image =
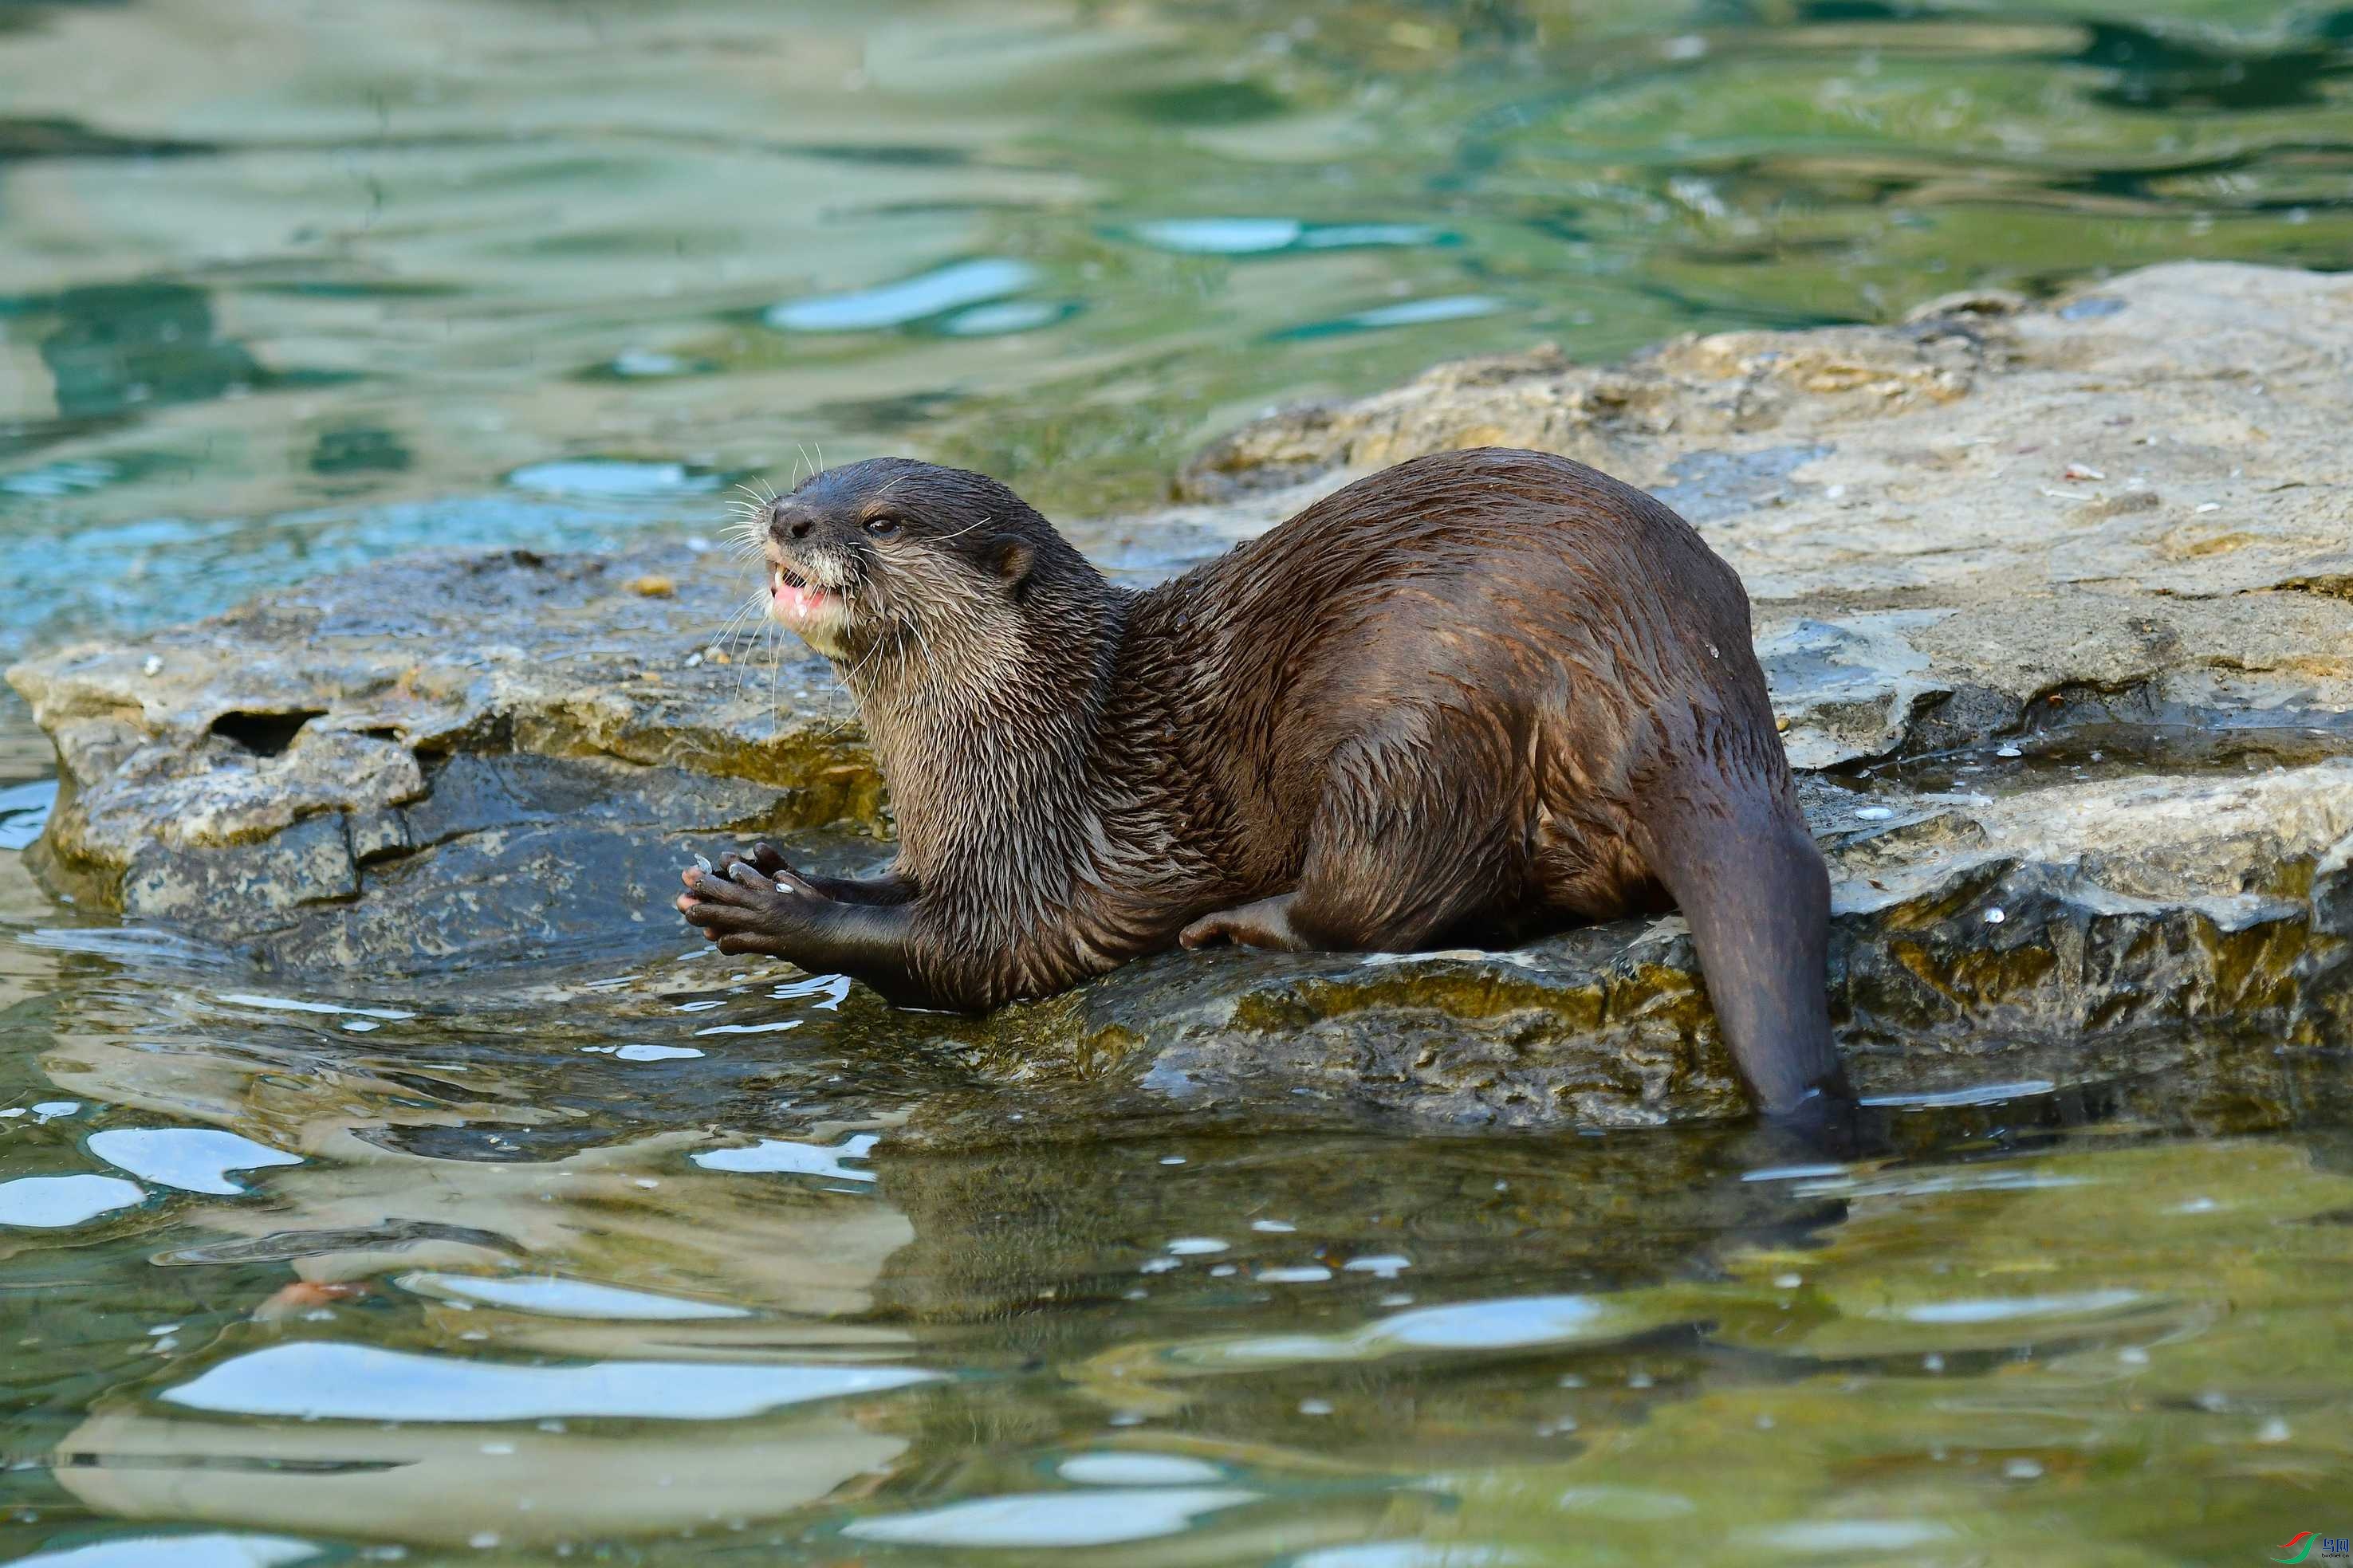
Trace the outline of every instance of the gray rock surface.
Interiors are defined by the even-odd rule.
[[[1837,879],[1836,1001],[1865,1090],[1904,1097],[2008,1078],[2077,1081],[2229,1060],[2232,1073],[2271,1071],[2220,1037],[2310,1056],[2353,1041],[2353,466],[2339,436],[2353,347],[2353,279],[2201,264],[2137,272],[2046,308],[1987,298],[1945,301],[1902,325],[1691,338],[1617,368],[1574,367],[1548,352],[1444,367],[1378,397],[1275,415],[1221,441],[1188,468],[1174,508],[1069,530],[1099,561],[1144,576],[1244,537],[1357,474],[1425,451],[1487,442],[1546,447],[1593,462],[1668,498],[1744,573],[1786,738]],[[611,560],[419,559],[311,584],[144,641],[70,647],[8,672],[58,745],[63,789],[35,863],[50,886],[231,946],[269,968],[406,971],[679,942],[665,900],[687,855],[759,832],[797,835],[822,864],[879,859],[888,809],[850,710],[820,663],[714,655],[726,609],[753,584],[722,558],[674,550]],[[1419,1122],[1637,1123],[1730,1113],[1739,1103],[1677,920],[1578,931],[1516,952],[1382,958],[1171,954],[984,1022],[897,1015],[885,1033],[944,1048],[987,1073],[1208,1102],[1331,1101]]]
[[[525,553],[405,561],[279,593],[230,615],[127,645],[85,645],[10,671],[57,745],[63,787],[37,862],[54,885],[223,942],[246,944],[269,966],[360,965],[396,970],[459,960],[537,957],[558,946],[622,940],[660,905],[688,837],[833,823],[881,826],[881,789],[847,700],[820,659],[770,661],[754,647],[714,646],[746,586],[723,556],[678,548],[619,561],[551,562]]]

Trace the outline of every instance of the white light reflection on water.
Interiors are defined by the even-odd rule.
[[[400,1276],[396,1282],[404,1289],[427,1296],[465,1300],[541,1316],[596,1320],[676,1321],[744,1318],[753,1315],[745,1308],[700,1301],[551,1276],[477,1276],[421,1272]]]
[[[1069,307],[1053,302],[1034,300],[1010,300],[972,307],[944,319],[939,324],[939,331],[956,337],[997,336],[1037,330],[1060,322],[1071,312]]]
[[[259,994],[224,993],[217,998],[225,1003],[275,1011],[290,1011],[330,1016],[364,1017],[385,1021],[411,1020],[417,1016],[412,1011],[322,1003]]]
[[[939,1373],[914,1368],[723,1363],[605,1362],[575,1366],[533,1366],[460,1359],[332,1342],[275,1345],[233,1358],[159,1395],[166,1403],[217,1413],[366,1421],[475,1422],[602,1416],[675,1420],[732,1420],[786,1405],[892,1389],[937,1378]]]
[[[28,1176],[0,1183],[0,1226],[52,1229],[79,1226],[99,1215],[137,1205],[146,1197],[143,1189],[121,1178],[94,1174],[69,1174],[52,1176]]]
[[[1175,1363],[1204,1371],[1237,1370],[1290,1363],[1368,1361],[1407,1352],[1437,1351],[1479,1352],[1602,1342],[1658,1326],[1656,1321],[1639,1318],[1602,1298],[1564,1295],[1507,1298],[1416,1309],[1377,1319],[1354,1331],[1340,1333],[1269,1335],[1181,1346],[1170,1352]]]
[[[301,1158],[219,1129],[157,1128],[153,1129],[111,1129],[92,1134],[87,1142],[91,1152],[107,1163],[147,1181],[183,1191],[216,1195],[238,1195],[248,1189],[228,1178],[227,1172],[301,1164]]]
[[[822,997],[811,1005],[821,1010],[838,1010],[843,999],[848,995],[851,983],[846,975],[828,974],[812,976],[797,981],[785,982],[773,986],[767,994],[776,1000],[791,1000],[811,996]]]
[[[1221,1467],[1185,1456],[1121,1451],[1083,1454],[1067,1458],[1057,1467],[1057,1473],[1064,1479],[1082,1485],[1115,1487],[1146,1487],[1214,1484],[1227,1479]]]
[[[39,1552],[19,1560],[18,1568],[279,1568],[319,1556],[327,1549],[303,1541],[282,1537],[214,1532],[196,1534],[153,1534],[127,1537]]]
[[[799,332],[847,332],[874,331],[910,324],[965,306],[978,305],[1019,292],[1036,279],[1036,269],[1026,263],[1004,258],[982,258],[947,265],[904,279],[870,289],[784,301],[770,308],[763,318],[772,327]]]
[[[1524,1561],[1518,1555],[1490,1547],[1403,1541],[1368,1542],[1316,1549],[1289,1559],[1289,1568],[1485,1568]]]
[[[38,838],[46,826],[58,793],[58,781],[49,780],[0,788],[0,850],[23,850]]]
[[[582,1047],[583,1054],[597,1054],[613,1056],[617,1059],[637,1062],[647,1062],[701,1058],[706,1053],[695,1047],[673,1047],[638,1043],[617,1047]]]
[[[2052,1079],[2030,1079],[1967,1087],[1947,1091],[1904,1093],[1861,1098],[1860,1103],[1866,1106],[1907,1109],[1923,1109],[1994,1104],[2049,1094],[2056,1089]]]
[[[1174,1534],[1189,1528],[1197,1517],[1259,1500],[1260,1494],[1238,1488],[1176,1489],[1162,1490],[1124,1489],[1018,1494],[970,1500],[936,1509],[859,1521],[844,1528],[844,1534],[857,1540],[899,1544],[1005,1549],[1099,1546]]]
[[[595,497],[638,497],[705,492],[719,487],[716,477],[695,475],[681,462],[652,462],[602,458],[582,458],[532,464],[508,474],[507,482],[514,488],[543,494]]]
[[[1444,237],[1426,225],[1382,223],[1310,225],[1297,219],[1261,217],[1208,217],[1159,220],[1137,224],[1129,232],[1134,238],[1155,248],[1187,255],[1241,257],[1270,255],[1290,250],[1328,250],[1374,247],[1416,247],[1437,243]]]
[[[2091,1184],[2093,1178],[2012,1165],[1986,1166],[1917,1172],[1899,1171],[1868,1177],[1844,1176],[1817,1181],[1802,1180],[1792,1189],[1800,1197],[1851,1197],[1923,1196],[1968,1192],[2051,1190]]]
[[[1919,1303],[1899,1308],[1866,1310],[1864,1315],[1883,1318],[1893,1317],[1922,1324],[1968,1325],[2043,1318],[2102,1315],[2145,1304],[2152,1299],[2131,1289],[2109,1289],[2063,1295],[1988,1298]]]
[[[765,1138],[748,1147],[707,1151],[691,1155],[692,1163],[704,1169],[737,1173],[802,1174],[865,1183],[877,1180],[871,1172],[852,1169],[842,1163],[848,1160],[865,1160],[881,1139],[875,1134],[856,1134],[839,1146],[830,1147]]]

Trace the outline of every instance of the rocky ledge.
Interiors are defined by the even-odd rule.
[[[1550,352],[1446,366],[1389,394],[1272,415],[1202,454],[1166,510],[1070,528],[1100,560],[1165,570],[1244,536],[1359,473],[1434,448],[1505,443],[1564,451],[1651,488],[1695,522],[1750,585],[1760,653],[1837,881],[1836,996],[1842,1033],[1866,1089],[1896,1097],[1961,1091],[1998,1072],[2071,1082],[2176,1068],[2223,1035],[2292,1066],[2353,1046],[2353,486],[2340,428],[2353,349],[2353,279],[2285,270],[2188,264],[2140,271],[2044,305],[1978,295],[1936,302],[1900,325],[1694,337],[1619,367],[1577,367]],[[58,745],[63,789],[36,864],[53,889],[239,948],[266,968],[399,973],[678,941],[663,900],[689,849],[757,831],[796,836],[821,864],[881,858],[888,807],[849,708],[820,663],[744,658],[718,632],[748,583],[723,559],[678,548],[620,559],[423,558],[314,584],[142,642],[74,647],[8,672]],[[1081,1073],[1161,1095],[1332,1098],[1418,1121],[1640,1122],[1726,1113],[1738,1103],[1679,921],[1584,930],[1519,952],[1387,958],[1170,955],[981,1023],[905,1016],[896,1032],[1012,1077]]]

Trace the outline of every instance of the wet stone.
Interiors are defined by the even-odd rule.
[[[1486,443],[1533,445],[1599,464],[1675,504],[1744,574],[1775,706],[1836,887],[1832,995],[1841,1043],[1867,1095],[1966,1095],[1987,1083],[2119,1084],[2168,1073],[2190,1099],[2302,1094],[2306,1067],[2353,1040],[2353,607],[2339,366],[2353,349],[2353,286],[2332,275],[2185,264],[2105,281],[2098,310],[1962,298],[1899,325],[1686,338],[1618,367],[1579,367],[1546,350],[1445,366],[1378,396],[1272,416],[1218,441],[1184,475],[1178,505],[1068,529],[1122,581],[1143,583],[1248,536],[1362,472],[1428,451]],[[9,671],[58,748],[61,788],[30,861],[50,886],[288,973],[395,974],[672,949],[688,939],[669,906],[680,868],[765,833],[831,868],[865,868],[887,853],[888,806],[851,708],[819,660],[765,661],[719,633],[753,583],[721,552],[665,546],[614,557],[431,556],[312,583],[140,641],[71,647]],[[1514,952],[1385,956],[1170,953],[984,1021],[892,1012],[861,993],[839,1015],[862,1050],[937,1064],[996,1091],[1088,1089],[1101,1113],[1375,1118],[1416,1126],[1637,1125],[1735,1115],[1743,1103],[1679,919],[1572,931]]]

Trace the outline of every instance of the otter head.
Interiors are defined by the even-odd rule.
[[[1018,641],[1043,591],[1102,581],[1046,521],[1012,491],[987,476],[899,458],[877,458],[820,472],[767,508],[764,534],[772,615],[822,656],[876,671],[896,660],[966,653],[975,643]]]

